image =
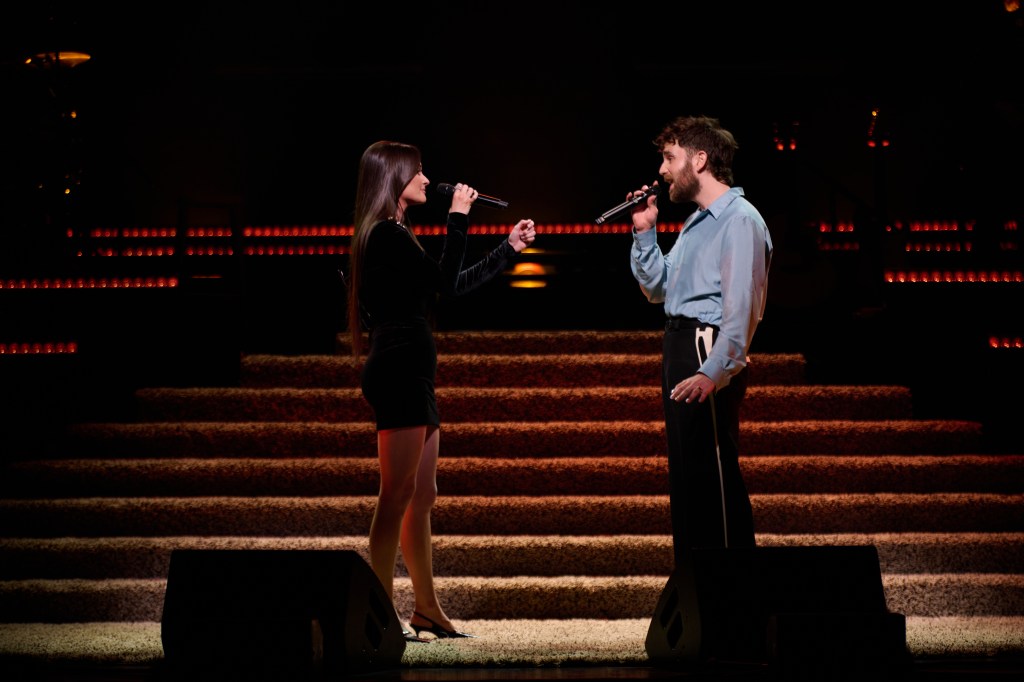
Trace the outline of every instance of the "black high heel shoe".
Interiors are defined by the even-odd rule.
[[[402,633],[405,641],[415,643],[428,643],[432,640],[422,638],[418,636],[412,632],[403,628]]]
[[[427,626],[416,625],[410,621],[410,626],[415,630],[417,635],[421,635],[425,632],[432,634],[435,638],[475,638],[475,635],[447,629],[431,619],[416,611],[414,611],[413,617],[418,617],[431,624]]]

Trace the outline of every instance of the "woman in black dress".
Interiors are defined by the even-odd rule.
[[[508,261],[534,241],[536,234],[533,220],[520,220],[501,243],[477,263],[464,268],[469,210],[478,196],[477,190],[459,183],[452,194],[443,249],[438,261],[427,254],[405,221],[408,207],[425,203],[429,181],[423,172],[420,151],[413,145],[383,140],[370,145],[361,156],[355,206],[355,226],[350,255],[348,318],[353,353],[358,357],[362,351],[362,332],[368,331],[369,347],[362,371],[362,391],[375,413],[381,486],[369,533],[370,565],[391,599],[399,544],[411,580],[416,603],[410,624],[419,635],[428,632],[438,637],[469,637],[457,630],[439,603],[433,580],[430,514],[437,495],[436,472],[439,449],[440,424],[434,390],[437,359],[430,318],[431,308],[439,295],[461,295],[492,279],[506,268]],[[407,632],[407,638],[416,642],[418,638]]]

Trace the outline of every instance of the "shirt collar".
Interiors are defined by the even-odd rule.
[[[731,187],[722,195],[709,206],[705,209],[713,217],[717,220],[723,211],[734,201],[739,197],[744,196],[744,192],[742,187]]]

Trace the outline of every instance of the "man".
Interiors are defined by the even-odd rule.
[[[654,141],[663,156],[659,176],[668,186],[668,197],[673,203],[695,202],[698,208],[685,221],[673,247],[664,255],[657,243],[657,199],[663,188],[645,186],[638,191],[649,195],[631,211],[633,223],[631,270],[650,302],[663,303],[667,319],[663,345],[663,398],[668,446],[669,487],[675,561],[678,566],[690,547],[754,547],[755,538],[751,503],[738,462],[739,412],[748,381],[748,350],[765,308],[767,279],[773,248],[767,224],[739,187],[733,187],[732,161],[738,146],[734,136],[713,117],[680,117],[668,124]]]

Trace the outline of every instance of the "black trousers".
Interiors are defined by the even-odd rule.
[[[707,356],[718,333],[715,327],[674,319],[667,325],[663,343],[663,400],[666,424],[670,502],[675,560],[678,567],[690,547],[754,547],[755,539],[751,502],[739,465],[739,412],[747,387],[748,367],[735,375],[726,387],[716,391],[702,402],[675,401],[670,398],[671,389],[682,380],[694,374]]]

